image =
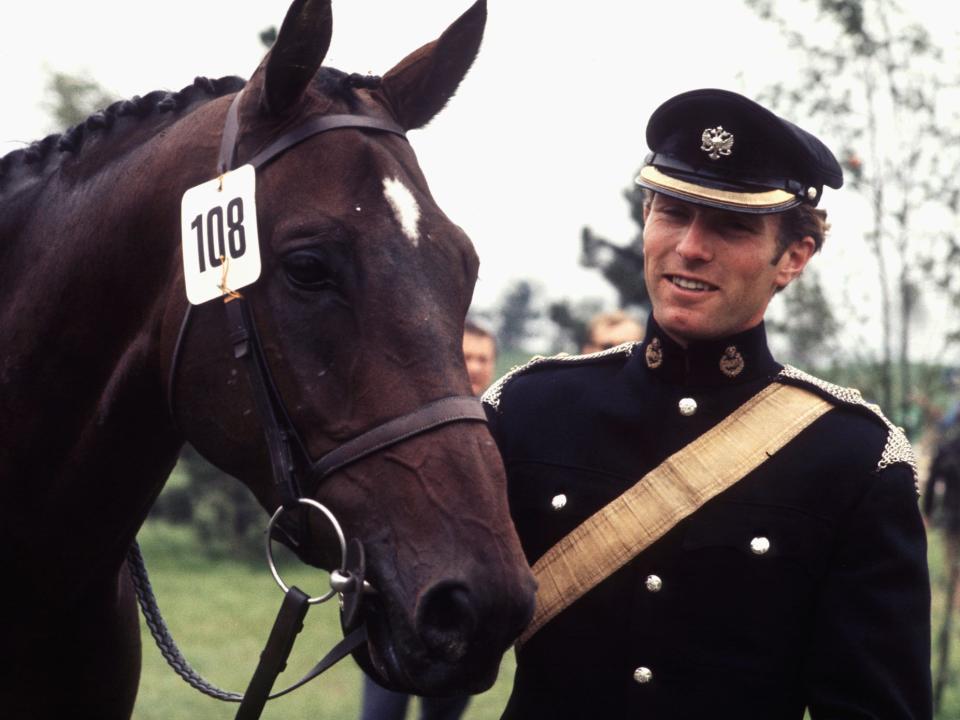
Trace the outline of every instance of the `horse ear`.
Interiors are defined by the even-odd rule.
[[[329,47],[332,31],[331,0],[294,0],[289,9],[283,22],[276,41],[267,58],[261,98],[261,105],[267,114],[277,115],[283,113],[298,101],[321,64]]]
[[[432,119],[445,105],[454,93],[476,57],[483,34],[486,18],[486,0],[478,0],[436,40],[413,52],[383,76],[382,85],[400,123],[406,130],[420,128]]]

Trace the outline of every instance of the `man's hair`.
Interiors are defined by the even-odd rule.
[[[640,326],[629,314],[622,310],[613,310],[615,311],[600,312],[593,316],[589,322],[588,327],[588,339],[592,342],[595,338],[596,329],[615,326],[625,323],[630,323]]]
[[[780,220],[777,238],[777,253],[774,259],[775,264],[792,243],[808,236],[814,240],[816,252],[821,250],[830,228],[825,210],[805,204],[801,204],[780,214]]]
[[[497,344],[496,339],[493,333],[473,321],[466,319],[464,325],[464,334],[467,335],[467,334],[490,339],[493,343],[494,351],[496,354],[497,348]]]

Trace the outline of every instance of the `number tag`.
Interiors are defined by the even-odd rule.
[[[257,280],[261,271],[255,199],[255,169],[250,165],[245,165],[218,178],[189,189],[183,195],[181,209],[182,252],[187,299],[195,306],[251,284]]]

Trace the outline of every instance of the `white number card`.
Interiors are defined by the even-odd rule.
[[[195,306],[251,284],[257,280],[261,271],[255,199],[255,169],[250,165],[245,165],[220,177],[189,189],[183,195],[181,207],[182,254],[187,298]]]

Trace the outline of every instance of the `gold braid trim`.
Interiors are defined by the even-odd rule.
[[[844,404],[866,408],[884,423],[888,431],[887,439],[876,469],[878,471],[895,464],[906,464],[912,469],[916,489],[919,496],[919,475],[916,457],[912,446],[901,428],[894,426],[884,414],[879,406],[865,401],[859,390],[840,386],[818,378],[786,364],[778,377],[794,380],[817,388]]]
[[[481,397],[481,401],[499,412],[501,395],[507,383],[518,375],[522,375],[533,367],[545,364],[574,364],[614,355],[620,355],[629,356],[636,345],[641,343],[631,341],[599,352],[580,355],[574,355],[562,353],[552,356],[546,356],[536,355],[524,364],[515,366],[488,388]]]

